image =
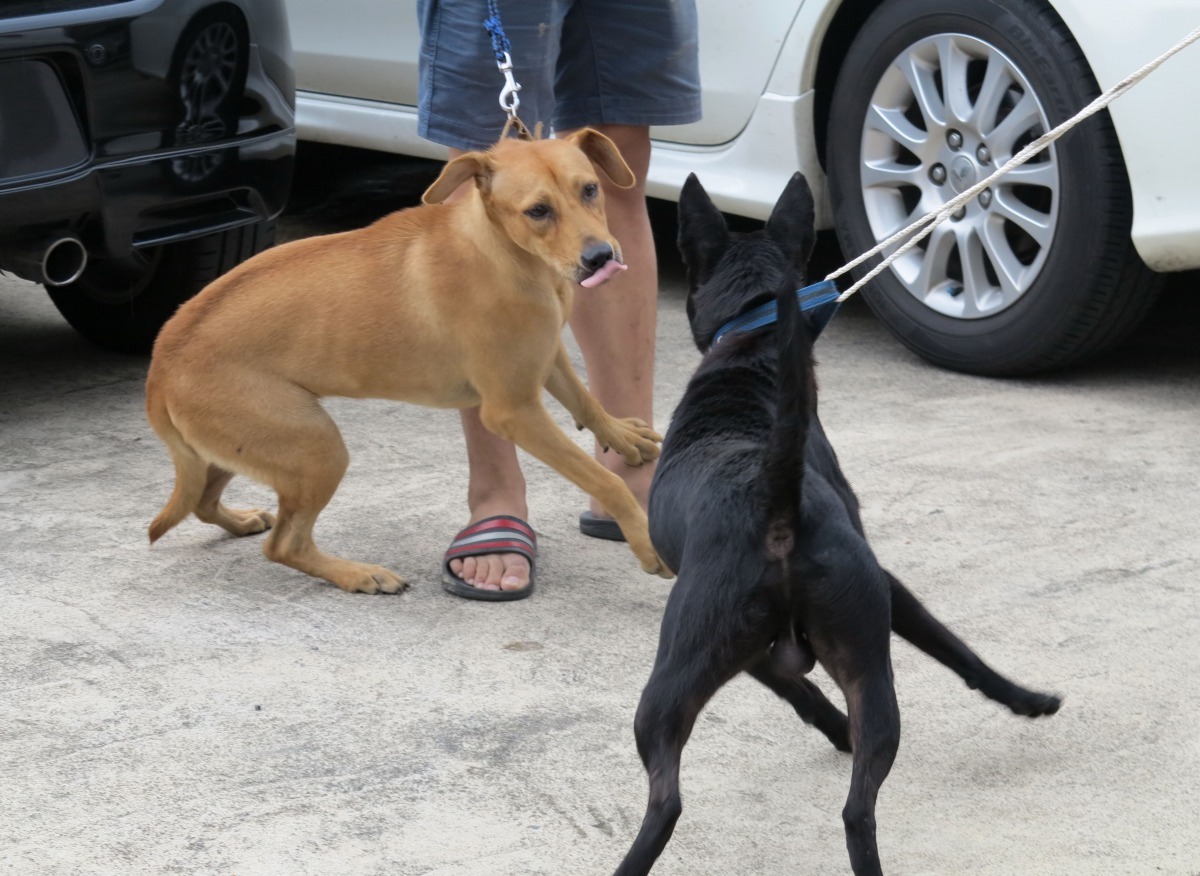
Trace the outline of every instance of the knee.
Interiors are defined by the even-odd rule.
[[[634,734],[638,753],[644,767],[650,769],[650,758],[654,739],[661,725],[661,715],[643,698],[636,712],[634,724]]]
[[[867,776],[877,786],[885,780],[891,769],[898,751],[900,740],[900,729],[897,723],[871,735],[864,743],[863,755]]]
[[[876,831],[876,822],[873,809],[860,802],[848,802],[843,810],[842,815],[846,833],[848,839],[874,839]]]
[[[682,802],[677,783],[671,790],[658,794],[652,782],[648,809],[653,817],[658,821],[660,829],[673,827],[678,820],[682,813]]]
[[[648,771],[659,770],[674,757],[678,758],[683,746],[678,708],[668,702],[660,692],[653,692],[648,685],[639,703],[634,723],[635,739],[639,755]]]

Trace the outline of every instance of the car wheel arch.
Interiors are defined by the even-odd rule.
[[[834,87],[842,71],[842,63],[850,46],[873,11],[882,4],[885,0],[844,0],[838,6],[820,39],[820,44],[813,83],[814,91],[813,133],[818,159],[823,170],[826,166],[828,128],[831,112]]]

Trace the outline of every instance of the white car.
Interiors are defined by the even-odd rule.
[[[1109,0],[698,0],[704,119],[692,125],[654,129],[655,147],[647,185],[651,195],[674,200],[687,174],[695,171],[722,210],[764,219],[792,172],[801,169],[818,190],[818,226],[835,228],[846,257],[859,254],[983,177],[1035,137],[1077,112],[1095,96],[1170,47],[1200,24],[1200,3],[1144,0],[1135,6]],[[1108,349],[1128,334],[1147,312],[1166,272],[1200,267],[1200,178],[1195,160],[1200,124],[1194,90],[1200,78],[1200,46],[1193,45],[1169,61],[1126,95],[976,199],[863,291],[872,309],[904,344],[939,365],[975,373],[1015,375],[1064,366]],[[446,150],[417,136],[417,26],[414,0],[287,0],[298,79],[297,125],[300,138],[442,159]],[[502,86],[491,56],[480,65]]]

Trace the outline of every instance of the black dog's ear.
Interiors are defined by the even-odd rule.
[[[815,243],[815,212],[813,194],[803,174],[795,172],[777,202],[765,226],[769,235],[782,249],[801,276],[805,276],[805,270]]]
[[[694,285],[705,281],[728,246],[729,234],[724,217],[716,207],[694,173],[688,176],[681,191],[678,206],[678,246],[683,261]]]

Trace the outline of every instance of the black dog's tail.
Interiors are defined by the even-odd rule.
[[[778,319],[777,334],[779,353],[777,388],[777,415],[765,452],[760,475],[761,494],[764,498],[767,526],[765,547],[770,558],[786,564],[791,557],[799,527],[801,494],[805,471],[805,447],[814,394],[811,339],[800,308],[794,278],[789,276],[777,294]]]

